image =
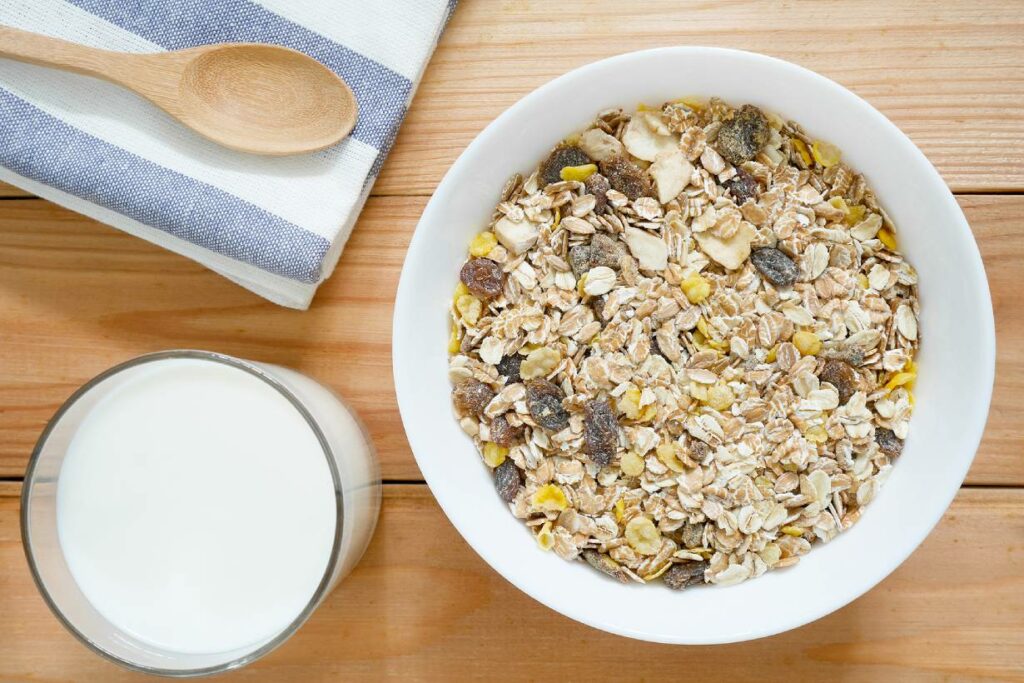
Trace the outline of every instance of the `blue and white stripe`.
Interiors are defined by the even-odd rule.
[[[257,157],[224,149],[186,130],[150,104],[106,82],[0,59],[0,179],[193,258],[279,304],[306,308],[318,284],[330,274],[394,137],[423,69],[454,6],[454,0],[172,0],[3,0],[0,4],[0,23],[109,49],[144,52],[178,49],[215,42],[266,42],[289,46],[317,58],[345,79],[359,100],[360,118],[349,140],[313,155],[278,158]]]

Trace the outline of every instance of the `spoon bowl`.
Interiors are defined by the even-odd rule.
[[[251,148],[252,141],[259,140],[259,154],[282,155],[325,148],[347,136],[354,128],[357,106],[353,93],[342,80],[322,64],[299,52],[283,47],[258,44],[239,44],[203,49],[184,65],[179,82],[177,102],[180,107],[177,117],[184,123],[203,135],[226,146],[244,151],[258,151]]]
[[[217,44],[155,54],[138,54],[107,51],[7,27],[0,27],[0,57],[68,70],[114,82],[141,95],[196,132],[221,145],[239,151],[267,155],[305,154],[334,145],[352,132],[359,108],[353,92],[339,76],[315,59],[289,48],[263,44]]]

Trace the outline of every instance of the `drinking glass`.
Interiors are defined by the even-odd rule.
[[[60,408],[40,436],[26,471],[21,504],[21,532],[29,567],[38,588],[51,610],[68,630],[93,651],[121,666],[148,673],[177,677],[201,676],[239,668],[270,652],[294,634],[361,557],[375,528],[382,493],[379,472],[370,441],[356,415],[331,391],[307,376],[286,368],[205,351],[175,350],[141,356],[107,370],[78,389]],[[167,359],[190,359],[227,365],[251,374],[281,394],[302,415],[323,451],[333,481],[336,515],[333,543],[326,568],[308,604],[286,627],[262,641],[226,652],[186,653],[166,650],[142,641],[109,621],[93,607],[72,576],[58,538],[57,495],[63,460],[76,431],[91,410],[134,371],[148,364]]]

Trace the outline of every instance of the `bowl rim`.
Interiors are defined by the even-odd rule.
[[[899,567],[920,545],[933,530],[957,494],[978,450],[987,420],[995,374],[995,329],[990,290],[981,256],[963,211],[935,167],[909,137],[870,103],[833,80],[792,62],[750,51],[708,46],[667,46],[624,53],[579,66],[543,84],[516,101],[475,136],[444,175],[422,213],[408,247],[396,295],[393,321],[392,360],[396,397],[410,447],[429,488],[448,519],[471,548],[495,571],[531,598],[572,619],[610,633],[651,642],[698,645],[737,642],[775,635],[811,623],[858,599]],[[958,226],[969,247],[963,255],[968,277],[979,294],[981,329],[976,330],[976,354],[983,373],[977,379],[976,409],[963,424],[967,443],[973,445],[958,462],[956,484],[936,493],[934,512],[910,542],[880,561],[875,572],[860,580],[855,589],[835,594],[842,596],[819,603],[799,616],[787,619],[781,616],[769,627],[737,633],[734,637],[685,638],[661,632],[647,632],[627,627],[575,605],[558,603],[527,588],[520,572],[511,571],[489,550],[478,546],[454,509],[456,496],[435,483],[441,479],[437,458],[417,453],[428,453],[426,437],[409,431],[419,389],[408,382],[400,371],[407,359],[415,357],[418,339],[411,327],[411,302],[415,286],[410,268],[430,238],[428,228],[444,210],[440,204],[452,178],[470,163],[474,150],[485,145],[520,110],[542,100],[570,80],[582,77],[591,72],[634,61],[650,60],[669,55],[710,57],[721,56],[750,60],[779,71],[787,78],[809,79],[859,107],[904,147],[901,151],[915,158],[920,166],[914,171],[929,176],[928,181],[945,187],[943,209]]]

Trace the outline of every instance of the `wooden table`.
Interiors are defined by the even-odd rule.
[[[0,331],[0,680],[122,680],[138,677],[96,658],[61,629],[33,588],[21,551],[17,517],[21,477],[32,446],[45,421],[73,389],[100,370],[136,354],[173,347],[205,348],[295,367],[335,387],[357,408],[373,433],[387,484],[379,531],[363,563],[292,640],[268,657],[224,680],[528,679],[532,680],[821,679],[829,680],[1024,679],[1024,408],[1024,313],[1018,304],[1024,284],[1024,17],[1020,1],[681,2],[463,0],[429,66],[401,134],[333,279],[323,286],[310,312],[277,308],[190,262],[7,186],[0,191]],[[634,49],[675,44],[723,45],[768,53],[817,70],[861,94],[907,132],[932,160],[959,197],[982,251],[993,293],[999,339],[996,389],[986,436],[964,487],[935,532],[901,568],[867,595],[831,616],[787,634],[744,644],[697,648],[644,644],[605,634],[568,620],[527,598],[488,568],[456,534],[422,482],[396,412],[389,356],[391,305],[407,243],[427,198],[455,157],[483,126],[524,94],[562,72],[602,57]]]

